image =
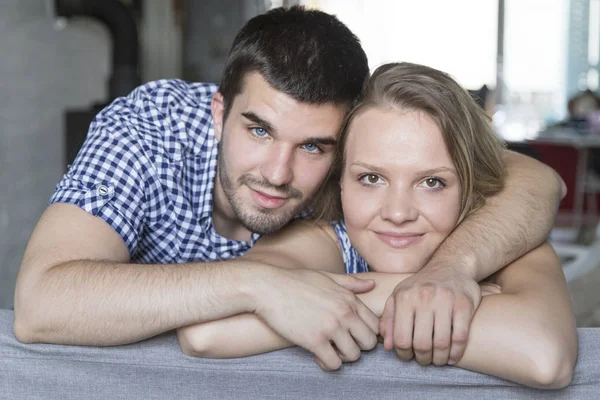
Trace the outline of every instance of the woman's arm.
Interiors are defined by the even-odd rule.
[[[459,360],[464,352],[465,344],[468,340],[469,325],[481,299],[475,283],[491,275],[541,244],[547,237],[553,225],[557,208],[566,191],[566,187],[558,174],[542,163],[524,155],[505,150],[504,160],[506,173],[504,189],[499,193],[486,199],[484,206],[464,219],[439,247],[426,265],[412,278],[400,284],[395,288],[382,320],[387,330],[396,323],[394,338],[399,357],[405,359],[412,357],[417,336],[430,338],[427,347],[434,347],[433,358]],[[439,327],[438,332],[448,332],[452,329],[451,346],[449,350],[433,345],[433,325]],[[415,314],[415,323],[412,327],[399,319],[394,320],[397,303],[402,305],[402,313],[406,319]],[[446,295],[448,289],[452,292],[450,296]],[[431,291],[434,298],[428,300]],[[432,314],[434,323],[429,323]],[[424,298],[428,299],[425,306]]]
[[[235,358],[264,353],[292,346],[293,344],[287,341],[275,332],[254,314],[242,314],[233,317],[190,326],[178,329],[177,333],[180,345],[184,353],[190,356],[209,358]],[[374,279],[377,283],[374,289],[366,293],[358,294],[359,299],[379,317],[383,311],[384,302],[397,283],[413,275],[414,274],[389,274],[370,272],[356,275],[363,279]]]
[[[549,244],[545,244],[516,261],[502,270],[492,278],[492,282],[501,286],[502,294],[484,297],[473,319],[465,354],[458,363],[459,367],[500,377],[530,386],[542,388],[560,388],[569,384],[577,355],[577,337],[572,309],[563,273],[556,255]],[[188,355],[217,358],[239,357],[271,351],[292,345],[274,332],[255,315],[246,314],[227,319],[180,329],[178,333],[182,348]],[[411,274],[397,274],[367,273],[359,276],[377,281],[376,287],[370,292],[358,296],[377,315],[381,315],[385,302],[395,286]]]
[[[544,244],[503,269],[493,277],[493,281],[502,287],[502,294],[485,298],[473,319],[465,355],[457,365],[463,368],[486,373],[536,387],[560,387],[569,383],[577,352],[577,338],[571,304],[559,260],[549,244]],[[288,342],[281,338],[254,315],[241,315],[231,318],[179,329],[178,335],[182,349],[189,355],[219,358],[237,357],[266,352],[289,346]],[[301,221],[284,231],[279,237],[262,239],[247,256],[291,268],[322,269],[332,273],[344,273],[343,262],[335,235],[330,226],[321,224],[317,228],[313,223]],[[360,295],[360,299],[377,315],[381,315],[385,302],[396,285],[410,275],[360,274],[362,278],[375,280],[377,286],[370,292]]]
[[[178,329],[177,333],[180,345],[184,353],[190,356],[208,358],[234,358],[260,354],[292,346],[293,344],[287,341],[275,332],[254,314],[242,314],[233,317],[190,326]],[[390,274],[371,272],[356,275],[363,279],[372,279],[377,282],[374,289],[366,293],[358,294],[359,299],[378,316],[382,314],[385,300],[393,290],[396,285],[414,274]],[[493,288],[483,287],[482,296],[496,292]]]
[[[551,246],[547,242],[501,270],[490,278],[491,282],[500,285],[501,294],[485,297],[474,315],[471,325],[464,355],[456,365],[463,368],[496,376],[530,386],[541,388],[559,388],[567,386],[570,382],[577,355],[577,335],[572,307],[565,280],[559,260]],[[431,341],[422,343],[417,340],[414,346],[422,351],[430,351]],[[386,298],[378,298],[379,303],[385,302]],[[380,280],[374,279],[378,285]],[[393,346],[385,346],[389,350]],[[448,346],[449,342],[441,345]]]
[[[570,383],[577,355],[577,335],[572,307],[566,283],[558,257],[550,245],[546,243],[499,271],[491,280],[502,287],[502,294],[484,298],[473,319],[468,341],[464,356],[456,365],[460,367],[497,376],[538,388],[562,388]]]

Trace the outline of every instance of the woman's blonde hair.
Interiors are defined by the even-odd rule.
[[[461,205],[459,221],[483,205],[486,197],[496,194],[502,189],[504,178],[503,152],[505,145],[492,129],[490,119],[465,90],[448,74],[426,66],[408,63],[390,63],[378,67],[364,86],[362,100],[350,113],[342,129],[338,143],[334,163],[327,180],[321,187],[314,199],[313,207],[315,219],[337,220],[342,218],[339,183],[345,160],[345,147],[349,128],[356,116],[372,107],[424,112],[435,121],[442,133],[447,150],[456,169],[461,185]]]

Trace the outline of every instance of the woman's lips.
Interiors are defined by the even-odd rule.
[[[383,242],[387,245],[396,249],[402,249],[407,248],[421,241],[425,233],[405,233],[383,232],[375,232],[376,236]]]
[[[273,209],[278,208],[282,206],[287,202],[287,198],[271,196],[262,192],[251,189],[250,192],[251,196],[255,202],[259,205],[264,208]]]

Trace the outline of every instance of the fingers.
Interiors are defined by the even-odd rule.
[[[422,365],[426,365],[431,364],[433,356],[433,339],[434,315],[431,310],[425,310],[420,312],[416,313],[415,319],[413,345],[415,358],[418,363]]]
[[[450,354],[448,364],[453,365],[461,359],[465,350],[468,338],[469,328],[473,313],[473,305],[467,299],[457,300],[457,302],[454,309],[452,321],[452,330]]]
[[[486,282],[480,284],[481,295],[482,297],[495,294],[501,294],[502,292],[501,288],[499,285],[492,283]]]
[[[395,302],[393,294],[387,299],[382,316],[380,320],[380,333],[384,339],[384,349],[391,350],[394,346],[393,332],[393,328],[395,309]]]
[[[343,362],[351,362],[355,361],[359,359],[361,354],[360,349],[357,344],[349,333],[349,332],[344,330],[337,333],[333,339],[334,344],[337,349],[339,356]]]
[[[371,350],[377,345],[377,336],[379,329],[379,321],[375,315],[367,308],[366,311],[359,310],[360,323],[354,324],[350,329],[350,333],[354,339],[354,340],[362,350]]]
[[[363,302],[359,302],[357,309],[357,313],[359,317],[369,329],[373,334],[377,335],[379,332],[379,319]]]
[[[313,352],[317,358],[315,360],[322,369],[326,371],[331,371],[336,370],[340,368],[342,364],[342,359],[338,353],[329,342],[325,342],[320,348]]]
[[[433,364],[440,366],[448,363],[450,352],[451,338],[452,330],[451,326],[452,320],[452,310],[450,306],[447,306],[435,311],[433,333],[433,358],[432,360]]]
[[[419,363],[424,365],[433,363],[437,365],[454,364],[462,358],[466,347],[471,319],[480,299],[479,285],[475,282],[461,282],[462,286],[458,288],[442,287],[430,283],[426,285],[414,286],[406,288],[397,286],[393,295],[387,301],[380,322],[380,332],[384,338],[384,348],[388,350],[394,348],[399,358],[409,361],[414,356]],[[489,291],[498,291],[499,287],[491,286]]]
[[[343,275],[337,274],[325,273],[328,277],[335,281],[339,285],[355,293],[362,293],[367,292],[371,290],[375,287],[375,281],[370,279],[368,280],[361,279],[350,275]]]
[[[413,350],[413,340],[415,309],[408,303],[395,301],[395,311],[392,331],[394,347],[399,358],[406,360],[412,359],[414,355]]]
[[[340,368],[342,362],[352,362],[358,360],[361,354],[361,349],[366,350],[370,350],[377,344],[378,320],[366,306],[362,305],[366,310],[359,311],[357,316],[350,322],[348,328],[341,326],[330,334],[331,340],[321,346],[315,353],[317,364],[327,371],[335,370]],[[364,317],[359,315],[363,313]],[[370,321],[367,324],[366,320]]]

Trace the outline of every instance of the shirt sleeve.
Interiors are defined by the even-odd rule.
[[[333,221],[331,224],[338,238],[342,252],[346,273],[351,274],[366,272],[368,272],[368,266],[364,259],[359,255],[352,245],[348,236],[345,225],[343,221]]]
[[[145,128],[136,121],[138,117],[132,104],[135,100],[131,98],[120,98],[99,113],[91,124],[86,139],[73,164],[69,166],[68,171],[57,185],[49,203],[67,203],[75,205],[89,213],[104,220],[121,236],[132,254],[139,240],[143,225],[146,205],[145,192],[151,181],[149,166],[151,162],[140,138],[140,131]]]

